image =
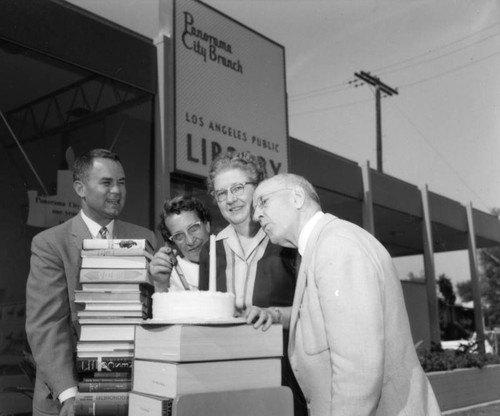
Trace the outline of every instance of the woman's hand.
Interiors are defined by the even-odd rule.
[[[155,287],[155,291],[160,292],[167,292],[170,285],[170,277],[173,269],[177,261],[176,256],[176,250],[166,246],[160,248],[154,256],[149,265],[149,272],[153,280]]]

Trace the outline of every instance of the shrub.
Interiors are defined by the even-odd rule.
[[[417,352],[421,365],[425,372],[442,371],[464,368],[481,368],[489,364],[500,364],[500,356],[489,353],[478,353],[475,342],[472,342],[455,350],[444,350],[439,346],[433,345],[430,350],[417,347]]]

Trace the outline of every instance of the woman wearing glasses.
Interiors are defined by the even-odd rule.
[[[252,153],[246,152],[229,152],[222,154],[212,162],[207,180],[208,190],[215,200],[222,215],[230,224],[216,236],[216,279],[217,291],[234,293],[237,310],[257,326],[262,324],[281,323],[286,330],[289,325],[291,308],[295,287],[295,266],[297,253],[295,249],[285,248],[272,244],[260,225],[252,220],[253,214],[252,199],[256,186],[267,177],[264,161]],[[294,392],[296,403],[295,415],[302,415],[300,401],[301,393],[293,377],[288,361],[283,359],[284,384],[290,386]],[[200,276],[199,289],[208,290],[209,270],[209,261],[208,244],[205,244],[200,255]],[[283,336],[286,341],[288,337],[287,331]]]
[[[190,290],[197,290],[199,270],[198,263],[202,246],[209,240],[210,222],[210,214],[201,201],[193,197],[179,196],[165,202],[158,227],[165,242],[173,243],[180,251],[183,257],[176,257],[174,252],[170,246],[161,247],[150,262],[149,271],[155,283],[155,291],[159,292],[185,290],[186,283]],[[184,283],[179,275],[179,270],[184,278]]]

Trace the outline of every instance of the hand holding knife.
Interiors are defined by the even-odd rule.
[[[180,266],[176,256],[176,252],[166,245],[171,251],[170,254],[171,260],[183,286],[185,290],[190,290],[190,288],[186,278]]]

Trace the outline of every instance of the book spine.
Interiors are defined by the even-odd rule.
[[[114,383],[131,383],[131,373],[125,373],[123,374],[128,374],[128,377],[114,377],[112,378],[100,377],[101,373],[97,373],[99,374],[95,377],[84,377],[81,379],[81,383],[97,383],[95,382],[111,384]]]
[[[81,358],[77,357],[76,362],[76,368],[78,373],[101,372],[131,372],[133,365],[133,357],[105,357],[85,358]]]
[[[82,291],[99,292],[127,292],[135,292],[143,290],[152,291],[153,286],[148,283],[144,282],[138,283],[108,283],[99,282],[95,283],[82,283]]]
[[[131,372],[119,371],[115,371],[117,372],[94,372],[92,378],[95,379],[107,379],[105,380],[112,379],[120,379],[131,378]]]
[[[81,251],[81,257],[105,256],[143,256],[147,257],[150,253],[145,250],[141,248],[111,248],[107,249],[97,249],[89,250],[85,249]]]
[[[130,391],[132,384],[131,380],[121,381],[117,381],[115,380],[110,382],[108,381],[94,381],[80,382],[78,385],[78,392],[123,392]]]
[[[171,416],[173,413],[173,399],[165,399],[163,400],[162,401],[162,406],[161,413],[162,411],[162,416]]]
[[[80,274],[80,283],[91,282],[99,282],[122,283],[151,283],[146,269],[130,269],[126,270],[108,269],[81,269]]]
[[[75,416],[128,416],[128,392],[118,393],[119,392],[113,393],[82,393],[78,392],[75,399],[74,412]]]
[[[129,301],[142,301],[146,297],[150,295],[149,293],[143,290],[137,291],[122,292],[104,291],[100,292],[96,291],[95,292],[75,290],[75,302],[80,303],[80,302],[101,301],[120,301],[124,302]]]
[[[151,396],[144,394],[133,392],[136,395],[130,395],[129,406],[129,414],[135,416],[148,416],[152,415],[163,416],[173,416],[173,399],[156,396]],[[137,395],[142,396],[142,395],[146,396],[150,400],[144,401],[137,397]],[[160,410],[157,405],[152,405],[151,401],[160,401]]]
[[[94,249],[101,249],[124,248],[136,248],[145,249],[147,245],[150,246],[149,242],[145,239],[83,239],[83,249],[87,250]]]
[[[91,257],[82,257],[81,268],[95,268],[102,269],[100,268],[129,269],[147,269],[148,265],[148,259],[138,256],[116,256],[112,257],[106,256],[95,256]]]

